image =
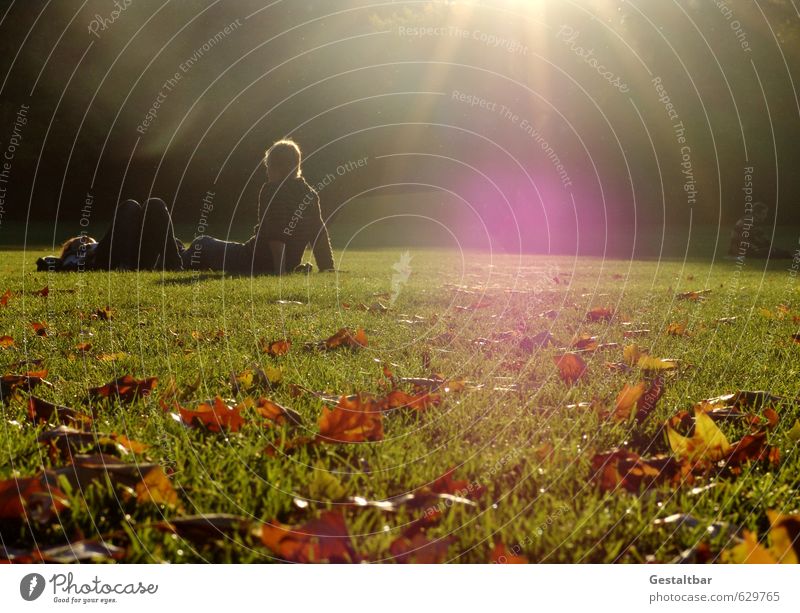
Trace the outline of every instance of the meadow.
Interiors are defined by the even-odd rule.
[[[214,273],[36,273],[36,251],[7,251],[0,255],[0,369],[4,376],[0,453],[0,556],[14,561],[233,562],[303,561],[612,563],[741,561],[746,557],[790,560],[800,512],[798,285],[788,262],[764,262],[636,261],[468,253],[395,249],[345,252],[339,259],[340,272],[272,278],[233,278]],[[139,382],[102,388],[128,374]]]

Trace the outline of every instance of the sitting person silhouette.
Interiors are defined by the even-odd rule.
[[[772,246],[772,241],[766,230],[767,222],[769,215],[769,208],[764,202],[756,202],[753,206],[752,214],[744,216],[737,221],[732,230],[730,236],[728,255],[738,257],[750,256],[756,258],[791,258],[792,254],[789,251]]]
[[[175,236],[172,220],[165,203],[157,198],[151,198],[142,206],[134,200],[127,200],[118,205],[110,228],[99,242],[86,235],[72,238],[64,243],[60,257],[51,256],[37,260],[37,270],[64,271],[105,270],[213,270],[239,274],[281,274],[287,271],[310,271],[310,264],[302,264],[302,255],[310,243],[319,271],[330,271],[335,268],[327,227],[323,221],[318,195],[302,176],[300,147],[292,140],[280,140],[267,150],[264,160],[267,171],[267,180],[259,200],[258,223],[251,238],[245,243],[223,240],[204,235],[196,238],[186,248]]]

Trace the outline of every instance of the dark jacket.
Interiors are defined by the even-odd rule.
[[[318,193],[302,178],[292,178],[280,183],[266,183],[259,201],[258,224],[255,229],[255,236],[247,242],[252,250],[254,269],[260,269],[259,262],[263,259],[265,263],[271,265],[269,241],[279,241],[285,244],[285,270],[290,271],[300,264],[306,246],[311,244],[318,269],[327,270],[334,268],[333,256],[327,229],[323,221]]]

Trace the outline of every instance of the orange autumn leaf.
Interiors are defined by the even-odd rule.
[[[245,419],[241,413],[244,404],[233,407],[228,406],[221,397],[216,396],[212,403],[202,403],[194,410],[179,407],[180,418],[188,426],[199,425],[206,427],[210,432],[220,432],[224,430],[231,432],[238,432],[245,423]]]
[[[102,386],[88,389],[88,396],[90,400],[97,400],[118,398],[121,403],[130,403],[134,401],[138,398],[150,394],[157,384],[158,379],[154,377],[139,380],[130,375],[126,375]]]
[[[0,348],[5,349],[10,348],[15,346],[15,340],[10,336],[6,335],[0,337]]]
[[[92,344],[88,342],[80,342],[82,343],[78,343],[75,347],[75,350],[79,352],[84,353],[91,351],[92,347]]]
[[[325,511],[317,518],[295,528],[275,522],[264,524],[258,532],[261,542],[280,558],[286,561],[298,563],[333,562],[338,563],[354,563],[360,561],[360,557],[353,548],[344,518],[339,511]]]
[[[666,456],[660,456],[649,458],[642,457],[634,452],[622,450],[613,450],[609,452],[596,454],[591,460],[592,468],[591,480],[598,484],[602,492],[611,492],[620,488],[635,493],[661,483],[675,483],[683,477],[686,470],[686,465],[672,457]]]
[[[61,490],[55,487],[50,487],[37,477],[30,477],[26,478],[12,478],[0,482],[0,520],[21,520],[30,519],[39,523],[46,523],[69,505],[65,495]]]
[[[596,307],[587,312],[586,316],[586,320],[594,322],[603,321],[609,321],[613,318],[613,313],[610,308],[600,307]]]
[[[285,355],[291,349],[291,341],[285,339],[269,342],[262,339],[259,342],[259,347],[262,352],[274,357]]]
[[[380,402],[382,410],[389,410],[405,408],[420,412],[426,410],[432,406],[438,406],[441,402],[441,398],[440,394],[422,390],[414,394],[410,394],[398,389],[392,389]]]
[[[6,290],[1,296],[0,294],[0,307],[7,307],[9,301],[12,295],[12,293],[10,290]]]
[[[633,409],[644,395],[647,387],[645,380],[633,385],[625,384],[623,388],[619,393],[615,401],[614,414],[614,418],[620,421],[628,420],[632,416]]]
[[[499,539],[495,544],[490,556],[489,562],[493,564],[528,564],[527,557],[519,556],[514,553],[509,552],[506,546]]]
[[[574,353],[567,353],[561,356],[554,356],[553,360],[558,368],[561,379],[566,383],[573,384],[579,380],[585,374],[586,368],[586,364],[581,357]]]
[[[43,322],[31,322],[31,326],[37,336],[44,337],[49,336],[49,331],[46,322],[42,321]]]
[[[666,334],[673,336],[686,336],[688,335],[686,322],[673,322],[667,327]]]
[[[319,422],[320,432],[316,441],[333,443],[379,441],[383,439],[383,432],[382,413],[379,404],[371,396],[359,395],[349,398],[343,395],[334,409],[324,407]]]
[[[294,410],[283,406],[267,398],[262,397],[255,401],[254,408],[259,415],[279,425],[284,425],[289,422],[299,425],[302,421],[301,416]]]
[[[33,295],[41,297],[48,297],[49,295],[50,289],[49,291],[49,286],[45,286],[39,290],[33,292]]]
[[[367,347],[368,343],[366,335],[362,328],[358,328],[355,332],[346,328],[342,328],[329,338],[322,342],[322,348],[328,350],[344,347],[357,349]]]
[[[582,334],[571,341],[571,347],[579,350],[588,351],[592,351],[598,348],[599,342],[598,337],[586,334]]]

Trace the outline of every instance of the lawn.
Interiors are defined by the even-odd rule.
[[[94,416],[92,423],[67,412],[31,420],[27,385],[4,380],[0,440],[0,533],[6,557],[35,560],[37,544],[46,559],[114,559],[130,562],[264,562],[282,559],[481,562],[510,560],[514,552],[532,562],[713,561],[756,533],[770,556],[779,548],[780,527],[770,528],[769,511],[800,512],[798,439],[800,346],[792,337],[798,332],[798,286],[785,261],[763,271],[763,262],[637,262],[427,251],[412,251],[406,279],[399,250],[347,252],[340,259],[341,274],[248,279],[189,273],[48,274],[31,272],[38,252],[7,251],[0,256],[0,292],[11,291],[0,311],[0,336],[10,336],[0,354],[2,373],[48,372],[32,395]],[[127,375],[159,378],[150,394],[88,399],[87,390]],[[688,450],[668,441],[665,424],[671,417],[675,432],[691,436],[697,402],[741,390],[766,390],[780,399],[743,396],[706,406]],[[241,409],[241,419],[192,421],[189,411],[218,396]],[[365,331],[368,347],[305,348],[344,328]],[[340,417],[370,420],[339,435],[317,438],[325,413],[328,427]],[[623,388],[653,391],[653,380],[664,389],[655,405],[642,398],[627,412]],[[271,419],[257,410],[255,401],[263,396],[297,412]],[[554,359],[570,351],[587,366],[563,378]],[[51,438],[60,420],[95,435]],[[393,387],[413,395],[412,406],[385,406]],[[264,344],[281,338],[292,341],[288,354],[271,357]],[[710,420],[735,447],[729,450],[713,436],[699,444]],[[651,356],[678,362],[642,361],[624,347],[634,344]],[[37,335],[30,323],[46,323],[48,335]],[[101,453],[91,468],[81,456]],[[184,519],[217,513],[207,523]],[[234,391],[230,373],[244,374]],[[601,456],[617,448],[630,455]],[[338,404],[336,397],[363,394]],[[280,526],[305,527],[292,534]]]

